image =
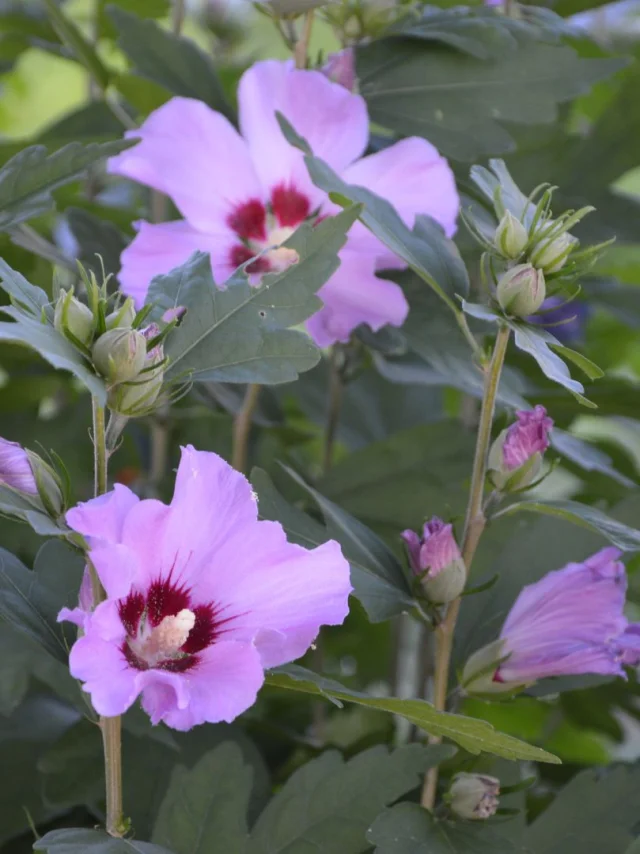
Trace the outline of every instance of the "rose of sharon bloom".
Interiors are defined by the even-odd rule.
[[[549,573],[540,580],[522,590],[510,612],[500,634],[501,642],[500,657],[509,656],[498,668],[493,677],[496,682],[525,684],[545,677],[586,673],[624,675],[623,664],[637,664],[640,660],[638,624],[630,626],[623,614],[626,589],[626,576],[624,566],[618,559],[622,553],[612,546],[603,549],[582,563],[570,563],[562,569]]]
[[[21,492],[37,496],[38,490],[27,452],[21,445],[15,442],[0,438],[0,484],[5,484]]]
[[[182,220],[158,224],[140,223],[137,236],[122,255],[121,286],[142,306],[151,279],[183,263],[196,250],[210,253],[214,280],[223,284],[237,267],[264,250],[269,250],[247,268],[255,280],[262,272],[282,270],[292,263],[292,250],[280,247],[302,223],[337,212],[338,208],[310,180],[301,152],[287,143],[274,114],[279,111],[308,142],[315,154],[327,162],[346,182],[363,186],[388,199],[411,228],[418,212],[434,217],[450,237],[455,232],[459,200],[450,166],[431,144],[420,138],[410,137],[368,157],[362,157],[368,142],[368,116],[364,99],[328,79],[321,71],[296,70],[288,63],[272,60],[256,63],[242,76],[238,90],[240,135],[225,117],[197,100],[174,98],[152,113],[140,128],[127,134],[142,141],[109,161],[109,170],[169,195],[183,216]],[[307,322],[308,331],[320,347],[347,340],[352,330],[363,322],[375,330],[386,324],[402,325],[409,308],[400,287],[375,275],[379,270],[406,266],[359,223],[355,223],[340,254],[341,266],[318,293],[325,306]]]
[[[504,466],[509,470],[515,470],[525,463],[536,453],[542,454],[549,447],[549,439],[548,435],[553,426],[553,420],[547,416],[546,409],[541,405],[536,405],[532,411],[518,411],[516,415],[517,421],[508,428],[502,449]]]
[[[108,597],[92,611],[63,609],[58,619],[75,621],[85,630],[70,652],[71,675],[82,681],[97,712],[108,717],[124,713],[141,693],[143,706],[154,724],[160,721],[182,731],[204,722],[230,721],[252,705],[264,680],[264,669],[296,659],[307,650],[323,624],[341,624],[348,612],[349,568],[337,543],[330,541],[311,551],[289,543],[280,524],[258,520],[256,500],[246,479],[215,454],[183,448],[171,505],[155,500],[140,500],[128,488],[117,485],[110,493],[78,506],[67,513],[67,524],[87,538],[90,558]]]

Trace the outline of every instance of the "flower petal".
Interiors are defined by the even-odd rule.
[[[144,304],[150,283],[155,276],[165,274],[184,263],[196,251],[208,252],[211,257],[213,277],[217,284],[224,283],[236,267],[232,260],[233,247],[239,243],[239,239],[230,228],[222,224],[213,232],[207,233],[194,229],[186,220],[152,224],[143,221],[138,223],[138,233],[121,255],[121,267],[119,278],[122,290],[134,299],[137,308]]]
[[[346,342],[355,328],[363,322],[376,331],[388,323],[394,326],[402,326],[408,312],[408,305],[402,290],[396,283],[375,276],[373,258],[354,252],[343,251],[340,256],[341,263],[339,268],[318,293],[325,306],[307,321],[306,328],[317,345],[324,348],[338,341]]]
[[[224,224],[235,206],[260,195],[259,183],[246,144],[227,119],[201,102],[193,99],[177,97],[172,99],[151,114],[139,129],[127,133],[128,138],[140,138],[140,143],[111,159],[108,166],[110,172],[130,178],[168,195],[193,226],[204,231],[216,231]]]
[[[254,703],[264,680],[264,674],[257,651],[252,644],[229,641],[223,641],[215,644],[202,653],[199,663],[188,674],[189,686],[188,706],[181,706],[175,686],[165,685],[163,691],[158,684],[154,686],[152,695],[148,696],[149,687],[143,693],[143,707],[155,718],[178,730],[184,731],[203,723],[231,722]]]
[[[256,63],[244,73],[239,84],[238,94],[240,127],[252,153],[255,165],[265,191],[269,193],[279,184],[292,185],[304,192],[317,204],[324,196],[311,182],[304,164],[302,153],[290,145],[282,134],[275,115],[276,111],[281,112],[299,134],[306,139],[314,153],[339,172],[365,151],[368,138],[368,116],[365,102],[361,97],[330,81],[319,71],[295,70],[289,62],[268,60]]]
[[[330,541],[311,551],[287,542],[283,528],[275,522],[260,522],[230,542],[214,557],[219,570],[211,574],[208,592],[220,606],[221,632],[225,639],[254,641],[260,653],[263,667],[271,667],[296,659],[305,653],[323,625],[342,624],[348,612],[348,599],[351,589],[349,566],[336,542]],[[234,570],[231,574],[223,570],[234,559]]]
[[[84,683],[83,690],[91,695],[92,704],[99,715],[112,716],[123,714],[134,702],[139,692],[136,683],[137,672],[128,665],[119,647],[112,642],[106,641],[90,630],[85,636],[78,639],[70,651],[69,665],[71,674]]]
[[[142,694],[142,706],[149,715],[153,725],[160,723],[166,715],[174,711],[180,712],[187,708],[190,700],[190,684],[184,675],[156,669],[141,672],[137,677],[137,685]]]
[[[117,483],[113,490],[89,501],[81,503],[67,512],[66,517],[67,524],[74,530],[93,541],[103,540],[107,542],[116,543],[121,542],[122,528],[127,515],[132,508],[139,502],[139,498],[127,487]]]
[[[343,177],[346,182],[367,188],[390,202],[408,227],[413,228],[417,214],[427,214],[440,223],[449,238],[455,234],[460,202],[453,173],[448,163],[428,141],[412,136],[381,151],[358,160],[344,171]],[[356,223],[349,233],[350,246],[361,251],[373,252],[379,257],[378,270],[383,267],[388,256],[395,258],[361,223]]]

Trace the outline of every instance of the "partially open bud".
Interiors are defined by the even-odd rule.
[[[54,310],[54,328],[71,340],[75,339],[83,345],[88,347],[92,342],[96,324],[92,311],[75,297],[72,290],[67,291],[61,290]]]
[[[5,484],[20,492],[31,495],[37,495],[37,488],[35,480],[26,450],[18,443],[0,438],[0,484]]]
[[[58,518],[64,510],[64,494],[59,475],[52,467],[33,452],[25,449],[17,443],[0,438],[0,485],[5,485],[20,493],[26,498],[35,500],[34,506],[45,510],[51,517]]]
[[[540,268],[547,274],[558,272],[565,264],[574,246],[578,243],[577,239],[567,232],[565,232],[552,239],[546,238],[542,238],[534,248],[531,255],[531,261],[536,267]]]
[[[503,217],[495,233],[494,239],[494,243],[496,247],[506,258],[513,259],[517,258],[523,251],[528,242],[528,232],[524,226],[511,212],[507,211]]]
[[[354,48],[346,48],[338,52],[329,55],[325,64],[321,70],[323,74],[331,80],[341,85],[350,91],[354,90],[356,82],[356,76]]]
[[[452,811],[461,818],[472,820],[484,820],[494,815],[499,807],[500,780],[489,775],[460,772],[454,776],[447,798]]]
[[[502,639],[497,639],[473,653],[466,662],[461,675],[460,684],[465,694],[482,695],[512,693],[522,687],[521,685],[507,684],[495,678],[497,672],[506,655],[504,649],[504,643]]]
[[[135,307],[134,303],[132,298],[127,298],[119,309],[110,313],[105,319],[107,330],[119,328],[131,328],[137,313]]]
[[[130,381],[119,384],[110,390],[108,397],[108,406],[114,412],[127,417],[134,417],[146,414],[154,404],[162,388],[164,376],[164,354],[162,344],[158,344],[146,353],[142,369],[136,377]],[[160,333],[158,325],[152,324],[141,332],[145,345]]]
[[[489,476],[494,486],[500,490],[522,489],[532,483],[539,476],[542,466],[542,456],[549,445],[549,433],[553,426],[553,420],[548,416],[545,408],[538,404],[533,410],[517,412],[515,423],[501,432],[492,445],[489,455],[488,464]]]
[[[411,567],[415,575],[419,577],[428,599],[435,604],[445,604],[459,597],[464,588],[466,580],[466,571],[458,546],[453,535],[452,525],[444,523],[441,519],[435,517],[424,525],[422,539],[414,531],[406,530],[401,535],[405,543]]]
[[[543,272],[529,264],[520,264],[506,271],[501,277],[497,285],[497,298],[500,305],[507,314],[520,317],[525,317],[536,312],[542,304],[546,295],[545,281]]]
[[[94,365],[110,385],[124,382],[134,379],[142,370],[145,364],[146,352],[146,342],[143,333],[130,329],[112,329],[103,334],[96,342],[93,348],[92,355]]]

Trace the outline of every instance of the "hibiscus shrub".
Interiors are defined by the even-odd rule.
[[[639,86],[636,0],[595,10],[589,0],[555,0],[552,7],[497,0],[469,7],[370,0],[194,0],[8,0],[0,3],[3,97],[0,184],[0,514],[0,854],[41,851],[53,854],[441,854],[630,854],[640,852],[640,585],[640,449],[636,405],[640,313]]]

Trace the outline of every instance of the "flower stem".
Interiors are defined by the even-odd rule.
[[[106,786],[106,831],[114,837],[122,837],[126,829],[123,817],[122,794],[121,720],[120,716],[108,717],[100,716],[100,723],[103,742]],[[108,453],[106,441],[105,409],[93,397],[93,429],[95,493],[96,497],[107,492],[107,477]],[[98,580],[95,570],[91,570],[96,604],[104,598],[104,592]]]
[[[469,500],[465,520],[462,548],[462,555],[468,576],[475,552],[486,522],[483,510],[483,500],[485,484],[487,459],[489,450],[497,391],[506,353],[510,331],[508,327],[501,326],[498,332],[491,361],[485,369],[483,398],[477,436]],[[450,604],[445,618],[436,631],[436,643],[433,704],[437,711],[445,711],[454,633],[461,604],[461,597]],[[429,770],[425,778],[421,801],[422,805],[431,811],[434,807],[437,788],[438,770],[437,766]],[[443,739],[439,736],[430,736],[428,744],[438,744]]]
[[[331,351],[330,362],[330,370],[327,417],[324,438],[322,464],[322,471],[325,475],[332,467],[335,440],[339,419],[342,401],[344,386],[339,367],[340,352],[338,345],[334,345]]]
[[[174,0],[172,19],[171,25],[172,31],[175,35],[180,35],[186,14],[186,4],[185,0]]]
[[[248,458],[248,442],[253,415],[258,401],[260,386],[256,384],[248,384],[241,408],[235,418],[233,428],[232,466],[238,471],[246,473]]]
[[[295,46],[294,55],[295,65],[297,69],[306,69],[308,51],[314,16],[314,9],[309,9],[306,14],[303,25],[302,33]]]

